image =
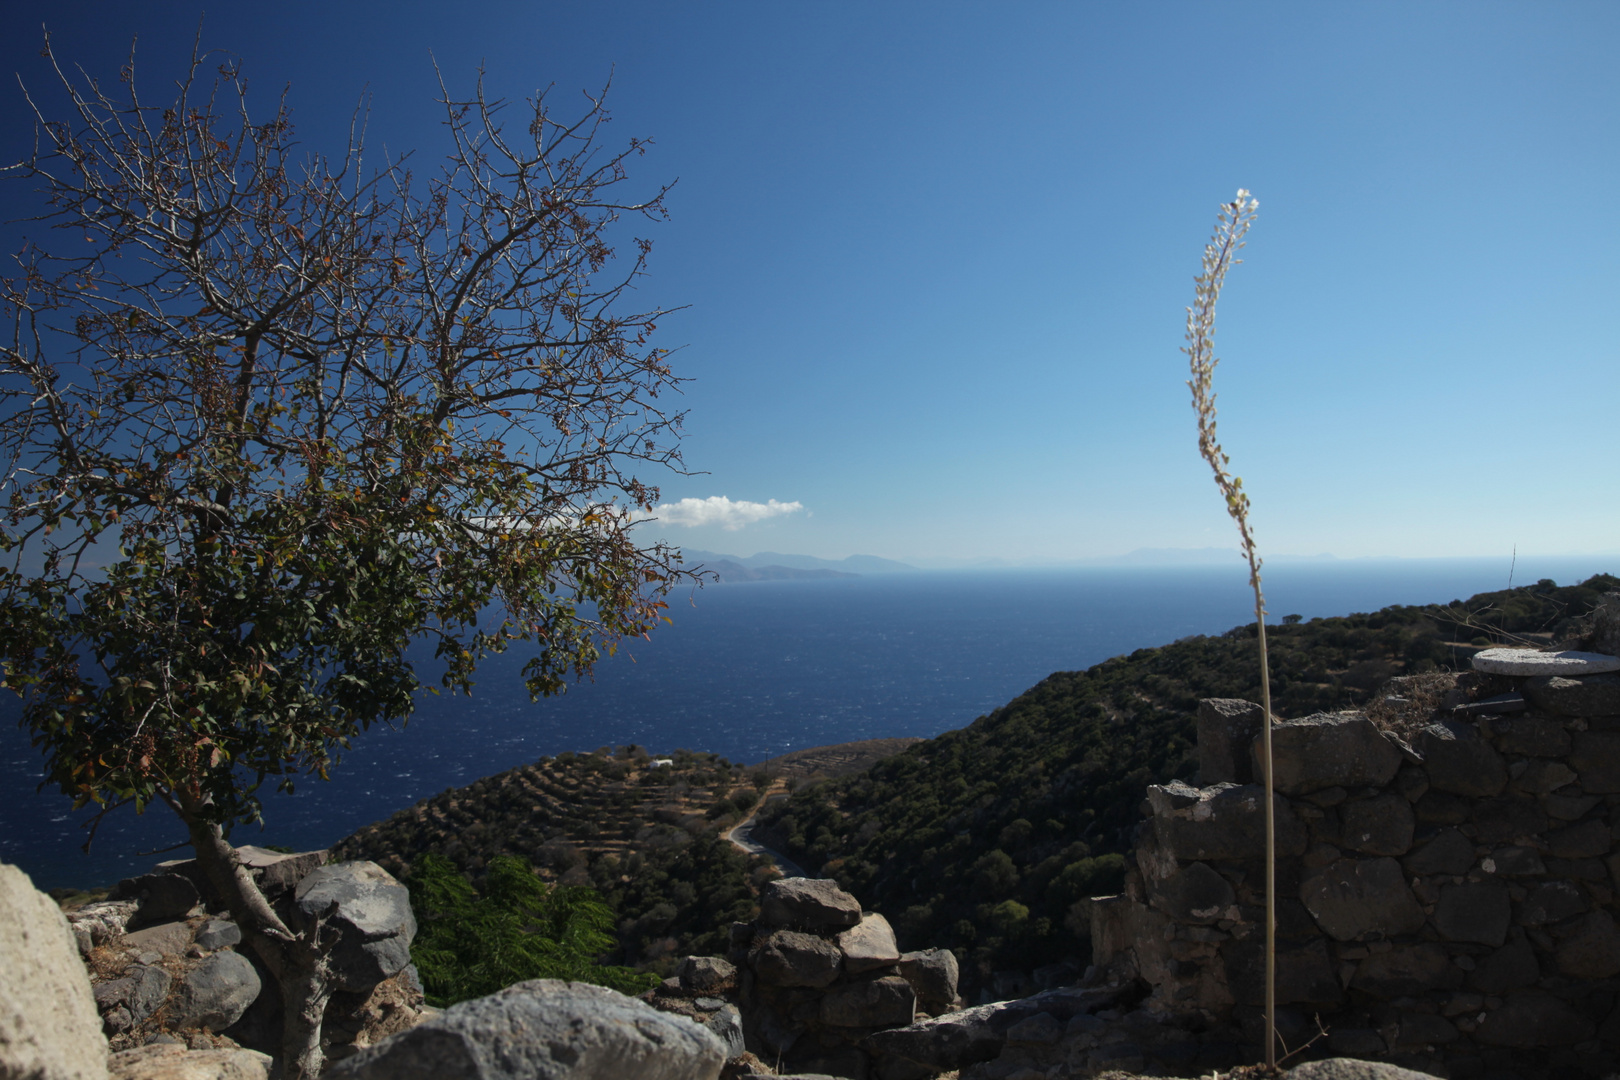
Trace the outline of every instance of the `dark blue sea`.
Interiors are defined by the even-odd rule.
[[[523,658],[515,653],[486,663],[472,697],[424,696],[407,728],[375,729],[361,737],[328,783],[307,781],[294,796],[267,795],[264,829],[237,830],[235,841],[319,848],[424,797],[556,752],[637,743],[658,752],[684,748],[717,752],[734,761],[753,764],[789,750],[875,737],[928,736],[964,726],[1056,671],[1082,669],[1115,655],[1197,634],[1217,633],[1254,619],[1245,570],[1235,559],[1230,567],[910,573],[842,579],[717,585],[671,597],[674,623],[600,663],[594,681],[577,684],[563,696],[530,703],[517,675]],[[88,856],[80,852],[86,817],[57,794],[37,793],[41,759],[17,725],[18,704],[9,693],[0,702],[0,860],[21,866],[41,887],[105,885],[170,856],[150,853],[182,841],[185,833],[161,806],[138,818],[126,809],[107,817]],[[1283,561],[1268,568],[1265,587],[1272,621],[1295,612],[1307,618],[1457,599],[1508,585],[1510,560]],[[1550,577],[1563,585],[1620,567],[1620,559],[1518,559],[1514,584]]]

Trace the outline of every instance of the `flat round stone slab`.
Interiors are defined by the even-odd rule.
[[[1609,672],[1620,670],[1620,657],[1579,651],[1545,652],[1530,649],[1508,648],[1489,648],[1476,653],[1471,660],[1474,670],[1490,673],[1517,676],[1553,675],[1566,677]]]

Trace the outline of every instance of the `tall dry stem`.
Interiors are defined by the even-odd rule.
[[[1276,1068],[1275,967],[1275,836],[1271,733],[1272,717],[1264,601],[1260,573],[1261,563],[1250,521],[1250,501],[1240,477],[1230,474],[1230,459],[1218,442],[1213,377],[1218,362],[1213,345],[1216,306],[1227,270],[1242,261],[1236,257],[1257,214],[1258,203],[1247,190],[1239,189],[1234,200],[1221,206],[1214,233],[1203,254],[1201,274],[1196,278],[1196,303],[1187,309],[1186,345],[1182,351],[1188,354],[1192,378],[1188,381],[1198,419],[1199,451],[1212,469],[1216,485],[1225,499],[1227,511],[1237,525],[1254,595],[1259,651],[1263,718],[1261,762],[1265,792],[1266,925],[1265,930],[1265,1065]]]

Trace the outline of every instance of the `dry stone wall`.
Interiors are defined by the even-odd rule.
[[[1274,726],[1279,1028],[1291,1046],[1327,1029],[1311,1051],[1386,1061],[1458,1080],[1489,1075],[1593,1077],[1612,1074],[1620,1047],[1620,931],[1616,901],[1620,865],[1620,659],[1489,649],[1406,740],[1357,712],[1310,716]],[[1257,1048],[1264,991],[1264,789],[1255,782],[1260,709],[1248,702],[1205,701],[1199,713],[1201,781],[1150,787],[1125,893],[1092,901],[1093,981],[1146,986],[1145,1012],[1209,1039],[1222,1030]]]

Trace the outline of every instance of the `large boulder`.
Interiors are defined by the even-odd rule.
[[[417,929],[407,889],[381,867],[367,860],[322,866],[301,878],[294,893],[297,907],[304,919],[328,918],[328,925],[339,929],[339,939],[330,956],[331,967],[341,989],[352,992],[365,992],[405,968],[410,962],[410,945]]]
[[[154,1043],[114,1054],[108,1061],[109,1080],[266,1080],[271,1062],[270,1056],[251,1050],[238,1048],[189,1050],[179,1043]]]
[[[1508,778],[1506,766],[1500,755],[1481,735],[1473,723],[1462,721],[1442,721],[1427,726],[1419,733],[1417,748],[1423,757],[1432,790],[1472,797],[1494,796],[1506,788]]]
[[[726,1060],[726,1047],[714,1033],[683,1017],[655,1010],[639,1001],[599,986],[552,980],[530,980],[483,998],[456,1004],[438,1016],[339,1062],[322,1075],[325,1080],[627,1080],[715,1080]]]
[[[1301,883],[1300,898],[1323,931],[1341,942],[1372,936],[1390,937],[1417,932],[1425,922],[1424,913],[1404,879],[1401,866],[1393,858],[1339,859]]]
[[[862,914],[859,902],[830,879],[784,878],[767,883],[762,889],[760,897],[761,923],[769,926],[819,930],[842,929],[857,926]]]
[[[1274,789],[1286,795],[1299,795],[1333,787],[1381,787],[1387,784],[1400,768],[1403,759],[1400,750],[1365,716],[1358,712],[1313,715],[1273,724],[1271,735],[1274,759]],[[1255,777],[1263,776],[1259,762],[1263,742],[1257,738],[1252,743]]]
[[[863,915],[858,925],[839,934],[835,940],[844,955],[844,971],[853,974],[884,967],[891,967],[899,961],[900,955],[892,927],[881,914],[870,913]]]
[[[0,863],[0,986],[0,1077],[4,1080],[106,1080],[107,1043],[75,938],[55,901],[34,888],[28,876],[15,866]]]
[[[899,963],[899,974],[912,985],[922,1006],[930,1013],[937,1014],[955,1003],[959,976],[959,964],[952,951],[941,948],[902,953]]]
[[[1205,785],[1227,782],[1242,784],[1252,783],[1257,779],[1248,749],[1261,728],[1263,711],[1259,705],[1240,699],[1204,699],[1199,702],[1197,714],[1197,744],[1199,755],[1199,782]]]
[[[813,935],[787,930],[778,930],[755,942],[749,954],[750,965],[761,982],[771,986],[820,988],[829,985],[838,977],[843,959],[842,953],[834,943]]]
[[[261,992],[261,980],[252,963],[242,954],[223,950],[207,957],[186,973],[176,995],[171,1021],[178,1028],[206,1028],[217,1033],[229,1027],[241,1017]]]
[[[1159,845],[1179,862],[1262,860],[1265,852],[1264,788],[1258,785],[1220,784],[1196,790],[1182,784],[1149,787],[1148,793],[1154,812],[1154,824]],[[1307,832],[1283,797],[1273,794],[1277,855],[1296,856],[1304,853],[1308,840]]]

